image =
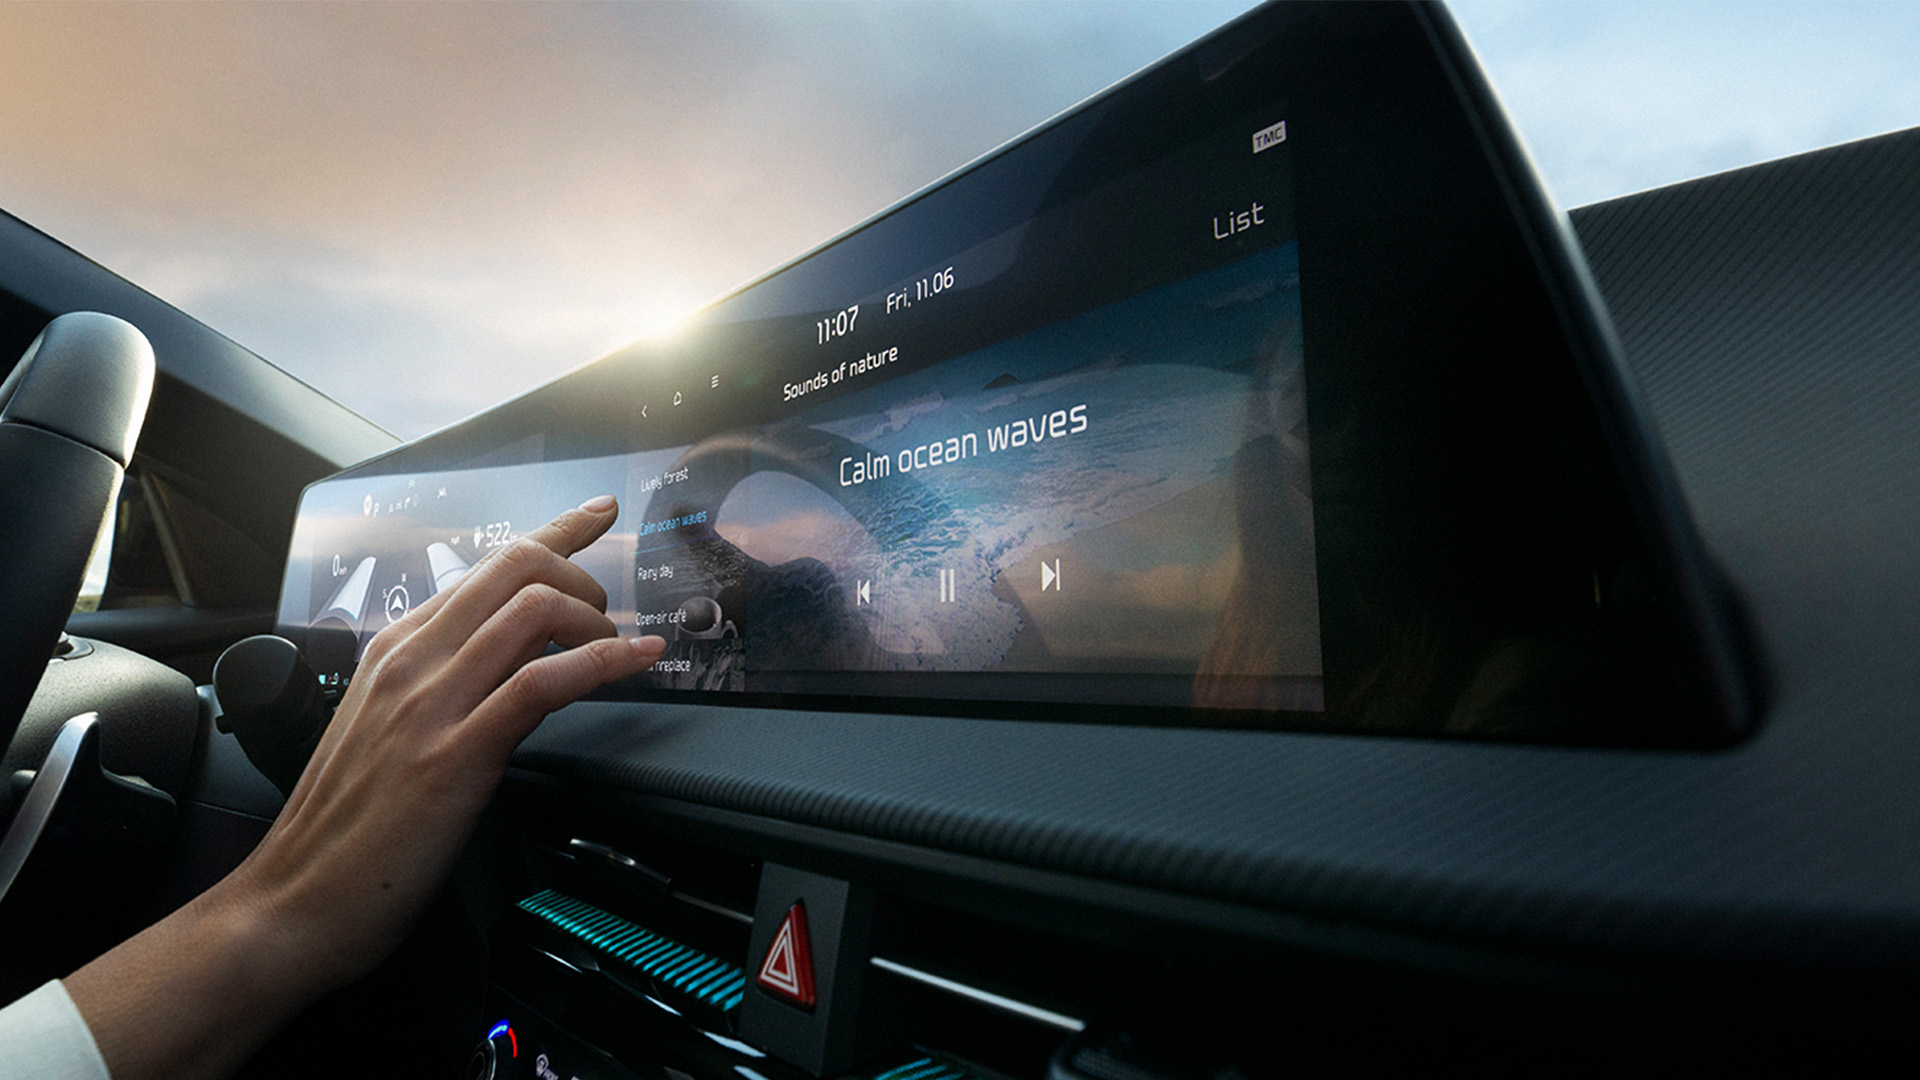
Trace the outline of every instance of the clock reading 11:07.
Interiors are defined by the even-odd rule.
[[[835,338],[844,336],[851,331],[859,311],[859,305],[855,304],[828,317],[816,321],[817,344],[824,344]]]

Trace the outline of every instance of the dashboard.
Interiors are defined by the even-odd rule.
[[[301,644],[327,690],[349,682],[366,639],[528,528],[602,491],[622,499],[615,529],[577,560],[604,585],[621,632],[667,638],[662,666],[554,714],[526,743],[452,881],[393,963],[270,1046],[250,1075],[304,1075],[348,1023],[389,1063],[432,1076],[1140,1080],[1403,1070],[1456,1060],[1506,1072],[1826,1063],[1897,1043],[1920,987],[1920,801],[1912,792],[1917,493],[1910,468],[1920,276],[1920,138],[1906,132],[1575,210],[1554,211],[1445,11],[1420,5],[1270,5],[713,305],[678,337],[636,346],[419,442],[274,466],[280,563],[253,622]],[[203,709],[192,763],[167,776],[193,832],[167,897],[240,856],[277,803]],[[104,642],[98,656],[54,665],[45,713],[84,697],[86,663],[132,663]],[[147,453],[150,491],[184,490],[163,426]],[[182,393],[159,334],[164,395]]]
[[[1747,734],[1762,695],[1739,611],[1687,515],[1593,287],[1445,16],[1428,8],[1267,7],[712,306],[670,341],[644,344],[305,490],[276,620],[337,689],[372,636],[529,527],[602,491],[622,496],[623,517],[576,561],[600,581],[622,634],[661,634],[669,650],[655,669],[553,716],[523,748],[507,794],[518,866],[495,882],[476,1075],[641,1074],[1090,1075],[1274,1068],[1253,1021],[1202,1052],[1185,1032],[1209,1010],[1171,987],[1192,980],[1234,987],[1230,1016],[1289,993],[1234,951],[1293,966],[1382,937],[1293,904],[1263,908],[1282,836],[1338,851],[1415,806],[1399,800],[1495,767],[1487,744],[1708,749]],[[1383,745],[1414,737],[1451,764],[1394,780]],[[1331,820],[1321,790],[1358,753],[1389,774],[1338,780],[1354,818]],[[1176,959],[1129,937],[1197,932],[1216,939]],[[1423,808],[1441,824],[1487,805],[1485,793]]]

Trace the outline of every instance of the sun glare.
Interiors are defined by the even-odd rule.
[[[658,343],[672,339],[684,329],[699,306],[677,290],[668,290],[654,293],[640,300],[632,309],[630,325],[634,340]]]

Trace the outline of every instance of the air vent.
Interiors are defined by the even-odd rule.
[[[594,906],[550,889],[520,901],[519,908],[563,932],[590,950],[602,971],[648,980],[653,990],[670,1000],[689,999],[727,1014],[739,1007],[747,977],[740,967],[625,920]]]
[[[884,1053],[863,1072],[874,1080],[963,1080],[997,1076],[1037,1079],[1046,1076],[1049,1060],[1067,1040],[1082,1030],[1100,1003],[1088,1000],[1082,973],[1094,958],[1073,941],[966,912],[897,895],[877,900],[865,999],[896,1051]]]
[[[760,873],[760,861],[671,838],[663,830],[635,828],[631,823],[591,819],[576,813],[541,813],[539,807],[534,809],[530,833],[545,873],[538,883],[628,917],[634,922],[712,949],[732,949],[732,942],[701,941],[716,924],[739,928],[738,951],[745,954],[745,929],[751,925]]]
[[[569,821],[534,830],[534,874],[524,893],[529,903],[541,896],[560,897],[619,921],[623,931],[641,932],[740,970],[746,963],[758,875],[758,863],[621,829],[595,827],[593,822]],[[641,939],[628,937],[620,947],[624,954],[608,971],[617,972],[621,963],[646,958],[629,948]],[[695,1001],[696,1009],[714,1008],[712,1000]],[[728,1027],[735,1004],[726,1006]],[[663,959],[671,950],[662,950],[656,959]],[[560,913],[577,920],[577,912]],[[548,919],[549,930],[559,928]]]

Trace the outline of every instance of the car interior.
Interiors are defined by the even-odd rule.
[[[1920,128],[1572,209],[1553,206],[1462,34],[1438,4],[1270,3],[712,304],[675,336],[640,343],[422,439],[400,440],[23,220],[0,216],[0,543],[0,734],[0,1001],[66,973],[219,881],[267,832],[374,634],[552,515],[604,491],[621,499],[617,524],[574,560],[605,587],[620,632],[667,639],[658,665],[552,714],[525,743],[442,892],[393,959],[300,1017],[245,1066],[242,1076],[399,1075],[596,1080],[1211,1080],[1402,1071],[1447,1061],[1504,1072],[1777,1068],[1898,1051],[1920,991],[1920,727],[1909,722],[1919,685]],[[97,537],[108,566],[98,602],[75,603]]]

